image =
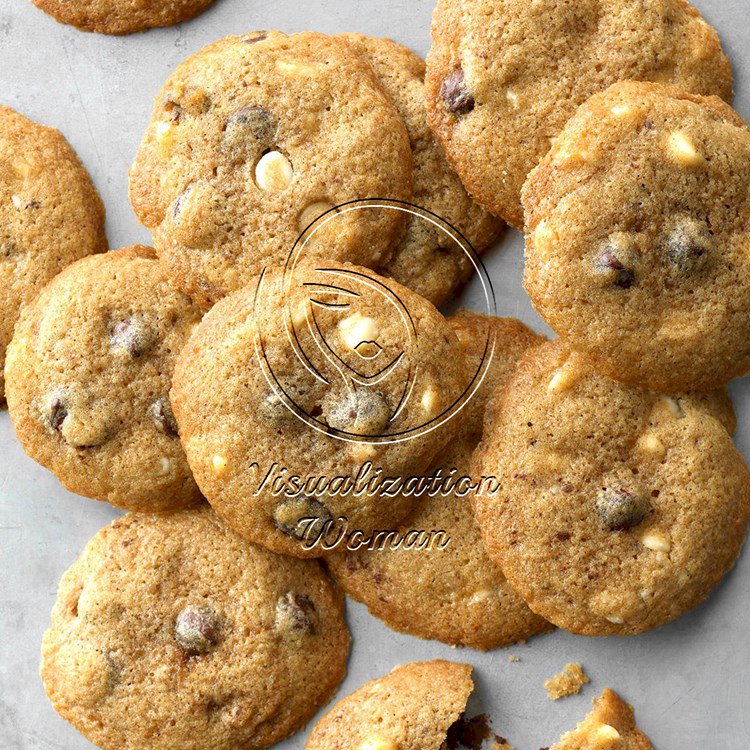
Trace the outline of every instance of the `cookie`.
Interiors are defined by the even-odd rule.
[[[471,456],[481,437],[484,406],[493,387],[501,387],[510,376],[517,360],[527,348],[543,340],[519,322],[510,318],[493,318],[465,311],[448,319],[457,334],[472,374],[479,368],[489,334],[493,337],[494,353],[483,386],[467,404],[461,415],[462,432],[435,460],[425,475],[445,478],[438,492],[421,494],[421,506],[393,536],[380,538],[374,547],[330,556],[326,561],[333,575],[349,595],[368,606],[370,612],[396,630],[425,638],[433,638],[454,645],[464,645],[484,650],[526,639],[549,628],[546,621],[531,612],[485,553],[471,507],[469,484],[479,482],[470,472]],[[452,471],[454,480],[447,482]],[[424,536],[413,537],[415,531]]]
[[[404,120],[411,145],[413,161],[413,203],[441,218],[462,235],[477,253],[482,253],[499,234],[503,224],[475,204],[467,194],[428,126],[424,101],[424,82],[425,66],[423,60],[405,47],[388,39],[379,39],[356,34],[346,34],[339,37],[350,44],[367,61]],[[467,280],[474,271],[473,260],[456,242],[425,218],[412,217],[409,221],[404,236],[395,247],[391,259],[379,268],[379,272],[414,290],[437,305],[442,304],[459,285]]]
[[[750,369],[750,312],[745,302],[750,294],[750,261],[746,255],[750,236],[750,192],[737,176],[750,168],[750,129],[721,99],[693,96],[656,84],[623,82],[587,100],[567,124],[549,154],[531,174],[523,191],[528,229],[525,286],[538,310],[552,327],[593,360],[598,368],[616,379],[661,391],[716,388]]]
[[[616,81],[627,79],[669,83],[692,93],[718,95],[729,101],[732,94],[731,68],[716,34],[695,9],[682,0],[584,0],[574,3],[557,0],[504,0],[439,0],[433,19],[433,45],[427,59],[426,93],[429,122],[466,188],[478,203],[520,229],[523,224],[520,194],[526,176],[541,159],[578,105]]]
[[[438,750],[443,747],[451,726],[458,722],[473,688],[472,669],[469,665],[439,660],[403,664],[383,677],[370,681],[339,702],[320,719],[313,729],[305,746],[306,750],[350,750],[355,747],[364,750]]]
[[[0,281],[3,291],[0,301],[0,403],[4,402],[4,381],[3,370],[6,348],[11,338],[21,307],[31,301],[44,284],[67,265],[88,254],[106,251],[107,243],[104,228],[104,207],[85,169],[71,147],[58,131],[35,123],[9,108],[0,106]]]
[[[200,497],[179,440],[177,424],[168,397],[177,354],[201,318],[201,311],[187,297],[170,286],[150,248],[135,246],[79,260],[53,279],[23,312],[8,350],[6,369],[8,406],[15,431],[27,454],[54,473],[68,490],[131,510],[164,511],[195,503]]]
[[[349,636],[343,617],[342,597],[316,562],[282,557],[250,544],[227,528],[207,507],[166,514],[129,514],[99,532],[63,577],[42,648],[41,674],[48,696],[56,711],[99,747],[108,750],[141,750],[267,748],[301,728],[319,707],[329,700],[345,672]]]
[[[395,492],[384,494],[382,478],[420,475],[457,430],[456,407],[469,383],[454,332],[435,307],[415,293],[364,268],[342,264],[327,268],[307,267],[288,277],[276,270],[216,305],[204,318],[178,359],[171,396],[187,457],[200,488],[214,508],[241,534],[280,553],[316,557],[330,550],[315,541],[329,521],[336,528],[333,534],[358,531],[367,535],[376,529],[391,528],[411,511],[416,498]]]
[[[158,95],[152,117],[130,173],[130,197],[139,220],[151,230],[157,251],[173,283],[207,308],[227,294],[246,285],[267,266],[285,264],[300,233],[325,212],[346,202],[372,198],[411,199],[411,151],[404,123],[365,61],[346,43],[317,33],[258,32],[213,43],[181,64]],[[307,243],[305,253],[372,267],[387,260],[407,217],[399,211],[371,208],[344,211]]]
[[[625,702],[612,690],[606,687],[601,696],[595,700],[593,709],[577,727],[576,729],[565,734],[548,750],[654,750],[647,736],[636,727],[633,708]]]
[[[83,31],[114,35],[121,35],[144,31],[151,28],[172,26],[195,16],[203,11],[214,0],[74,0],[31,0],[36,6],[62,23],[73,25]]]
[[[558,626],[575,633],[588,635],[635,634],[675,619],[704,600],[710,590],[733,565],[743,543],[750,513],[750,474],[729,435],[711,402],[725,397],[662,396],[626,386],[597,373],[561,339],[538,347],[525,356],[505,391],[493,397],[488,408],[483,439],[475,457],[475,472],[497,478],[497,487],[476,495],[475,509],[487,551],[531,609]]]

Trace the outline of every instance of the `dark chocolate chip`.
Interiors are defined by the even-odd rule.
[[[113,325],[111,333],[111,341],[113,347],[125,350],[132,358],[139,358],[151,348],[156,341],[156,334],[140,317],[130,317],[118,321]]]
[[[165,396],[160,396],[149,408],[149,414],[155,422],[158,428],[166,435],[172,437],[178,436],[178,425],[168,398]]]
[[[178,644],[189,654],[205,654],[218,644],[219,619],[215,612],[208,606],[187,605],[179,614],[176,619],[174,629],[174,637]]]
[[[278,599],[275,614],[275,629],[282,633],[305,633],[311,635],[315,633],[317,616],[315,605],[309,596],[292,592],[287,592]]]
[[[0,258],[9,258],[17,254],[19,250],[17,243],[13,239],[8,239],[0,242]]]
[[[320,501],[314,498],[302,496],[287,499],[278,505],[273,511],[273,523],[282,533],[300,540],[306,539],[311,540],[324,531],[324,525],[328,522],[333,520],[332,514]]]
[[[612,488],[600,491],[596,500],[596,511],[607,528],[614,531],[629,529],[641,523],[650,510],[650,505],[648,499],[639,494],[630,492],[619,488]]]
[[[68,415],[68,406],[63,396],[59,395],[55,395],[51,399],[47,416],[48,423],[54,430],[59,431]]]
[[[441,85],[440,90],[440,95],[444,102],[448,110],[456,114],[465,114],[472,111],[475,105],[475,100],[470,92],[465,80],[464,72],[460,67],[446,76]]]
[[[636,280],[635,264],[636,260],[636,255],[633,249],[619,236],[612,236],[604,245],[595,257],[594,264],[595,270],[603,276],[607,283],[622,289],[630,289]]]
[[[672,266],[683,273],[689,273],[695,271],[704,266],[708,259],[713,243],[713,236],[706,223],[690,218],[684,218],[676,223],[669,233],[664,245],[666,257]]]
[[[182,209],[183,205],[190,193],[193,189],[195,185],[188,185],[174,200],[171,205],[170,214],[173,221],[177,220]]]
[[[268,35],[266,31],[256,31],[246,35],[242,38],[242,42],[248,44],[253,44],[261,41],[267,38]]]
[[[452,724],[448,730],[445,742],[443,744],[444,750],[457,750],[464,747],[468,750],[481,750],[485,741],[491,739],[493,735],[489,718],[485,713],[469,719],[463,713],[457,721]]]
[[[225,126],[224,141],[225,146],[233,150],[239,150],[253,145],[257,151],[258,145],[265,146],[271,145],[276,131],[276,122],[271,112],[266,108],[259,106],[248,106],[237,111],[230,117]]]

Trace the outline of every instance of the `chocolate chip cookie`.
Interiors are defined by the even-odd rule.
[[[3,369],[6,348],[11,338],[21,307],[31,301],[44,284],[67,265],[86,255],[107,250],[107,242],[104,232],[104,208],[87,172],[71,147],[58,131],[31,121],[8,107],[0,106],[0,282],[3,292],[0,298],[0,403],[4,402],[4,382]]]
[[[595,700],[593,709],[575,729],[565,734],[548,750],[654,750],[647,736],[636,727],[633,708],[610,689],[606,687],[601,696]]]
[[[342,597],[315,561],[302,561],[276,555],[239,537],[205,507],[168,514],[129,514],[97,533],[61,581],[51,623],[43,638],[41,676],[54,708],[97,746],[109,750],[142,750],[267,748],[299,729],[331,696],[344,674],[350,638],[343,617]]]
[[[490,367],[485,375],[483,386],[466,405],[461,417],[461,433],[440,455],[426,473],[439,479],[439,492],[421,494],[419,510],[392,537],[380,537],[373,546],[328,557],[327,563],[334,576],[350,596],[366,604],[370,612],[397,630],[426,638],[433,638],[455,645],[465,645],[484,650],[525,639],[550,627],[546,621],[531,612],[485,553],[470,504],[471,484],[479,482],[470,472],[471,456],[481,437],[483,413],[487,399],[494,388],[501,388],[511,375],[518,359],[526,349],[543,340],[518,321],[511,318],[494,318],[463,310],[448,320],[458,335],[471,374],[479,370],[488,343],[494,350]]]
[[[467,194],[428,126],[424,101],[424,82],[425,66],[423,60],[405,47],[388,39],[379,39],[356,34],[348,34],[338,37],[349,43],[368,62],[404,120],[409,136],[413,159],[413,203],[443,219],[466,239],[477,253],[482,253],[501,231],[502,223],[475,204]],[[416,291],[437,305],[443,303],[459,284],[466,281],[474,271],[472,259],[459,245],[427,219],[414,217],[409,220],[405,234],[394,249],[392,258],[379,268],[379,272]]]
[[[36,6],[55,18],[59,22],[72,25],[84,31],[115,35],[121,35],[144,31],[151,28],[171,26],[191,18],[203,11],[214,0],[73,0],[32,0]]]
[[[525,285],[536,307],[553,328],[590,356],[597,367],[616,379],[662,391],[715,388],[750,370],[750,259],[746,250],[750,241],[750,191],[738,175],[750,170],[750,128],[721,99],[692,96],[661,85],[623,82],[587,100],[566,126],[549,153],[529,177],[524,192],[528,234]]]
[[[161,511],[196,502],[200,497],[179,440],[177,424],[168,398],[176,356],[201,317],[201,310],[168,283],[150,247],[135,246],[79,260],[54,278],[23,312],[8,350],[6,369],[8,404],[15,431],[27,454],[52,471],[69,490],[128,509]]]
[[[241,534],[278,552],[304,556],[319,556],[328,550],[314,540],[329,522],[340,532],[393,528],[413,507],[416,498],[399,493],[383,494],[381,478],[420,475],[458,429],[457,407],[470,385],[453,331],[434,306],[412,291],[359,266],[339,265],[302,268],[287,277],[279,270],[266,273],[260,280],[220,302],[205,317],[178,360],[171,396],[189,462],[200,488],[217,511]]]
[[[387,675],[369,682],[339,702],[315,725],[305,746],[306,750],[351,750],[356,747],[365,750],[420,750],[443,748],[451,726],[458,722],[473,688],[472,669],[469,665],[439,660],[425,662],[414,662],[397,667]]]
[[[668,83],[697,94],[716,94],[730,101],[732,90],[731,68],[715,32],[685,0],[504,0],[439,0],[433,19],[433,46],[427,58],[426,95],[429,121],[466,188],[478,203],[520,229],[524,221],[519,195],[526,176],[541,159],[578,105],[616,81],[628,79]]]
[[[317,33],[258,32],[214,42],[179,66],[158,95],[152,117],[130,173],[130,198],[140,221],[152,231],[156,249],[173,283],[205,307],[248,283],[268,265],[285,263],[298,237],[315,219],[346,202],[371,198],[411,199],[411,151],[404,123],[367,63],[345,42]],[[407,218],[401,212],[373,208],[343,211],[328,230],[322,229],[306,244],[304,253],[373,267],[387,260]]]
[[[720,419],[724,406],[717,410],[712,402],[725,398],[720,394],[705,397],[657,395],[621,384],[598,373],[562,340],[541,345],[525,355],[505,391],[495,395],[488,406],[483,439],[475,457],[475,472],[499,479],[495,492],[477,493],[475,509],[487,551],[531,609],[562,628],[581,635],[637,634],[676,618],[703,601],[711,589],[733,565],[743,543],[750,513],[750,474]]]

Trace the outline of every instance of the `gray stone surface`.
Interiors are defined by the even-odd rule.
[[[750,680],[747,614],[750,603],[750,560],[746,554],[705,605],[672,625],[629,639],[589,639],[558,632],[505,651],[482,654],[398,635],[388,630],[358,605],[349,605],[348,615],[354,638],[349,674],[338,697],[403,661],[439,657],[468,661],[476,667],[477,690],[472,705],[493,715],[497,729],[520,750],[534,750],[551,744],[586,712],[590,700],[608,684],[635,704],[639,722],[660,750],[690,747],[724,750],[746,750],[750,745]],[[111,247],[149,241],[149,234],[136,223],[127,198],[127,170],[149,116],[153,95],[180,60],[216,38],[257,28],[314,29],[332,33],[350,31],[393,37],[423,54],[428,48],[432,0],[326,0],[322,2],[219,0],[205,14],[179,27],[120,38],[85,34],[58,24],[24,0],[0,0],[0,100],[30,117],[63,130],[91,172],[107,206],[107,226]],[[0,413],[0,750],[81,750],[92,746],[52,712],[37,674],[39,642],[49,615],[59,577],[94,532],[118,514],[116,509],[66,493],[52,476],[25,456],[13,435],[7,413]],[[750,67],[749,0],[699,0],[700,9],[719,30],[735,65],[738,110],[750,116],[750,99],[745,76]],[[539,330],[545,330],[521,289],[522,242],[519,234],[509,232],[487,259],[497,296],[499,314],[516,315]],[[581,661],[593,680],[581,695],[552,704],[546,697],[542,682],[569,661]],[[738,445],[750,457],[750,390],[746,381],[732,386],[739,419]],[[303,748],[304,733],[279,746],[287,750]],[[479,290],[469,287],[462,302],[479,303]],[[508,654],[520,656],[520,662],[509,663]]]

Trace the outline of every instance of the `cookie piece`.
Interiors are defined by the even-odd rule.
[[[470,483],[480,482],[470,474],[471,456],[481,437],[484,406],[492,388],[503,386],[524,350],[542,340],[517,320],[490,317],[463,310],[448,320],[457,334],[472,374],[477,371],[485,354],[485,343],[491,334],[494,354],[483,386],[467,404],[460,417],[462,424],[461,433],[426,472],[427,476],[443,477],[440,491],[420,494],[420,509],[392,536],[377,537],[365,551],[351,551],[326,558],[329,568],[348,595],[367,605],[370,612],[396,630],[425,638],[433,638],[454,645],[465,645],[484,650],[526,639],[551,627],[546,621],[531,612],[485,553],[470,504]],[[441,531],[440,535],[413,537],[415,532]],[[391,540],[401,540],[398,547]]]
[[[606,687],[601,696],[593,702],[594,708],[576,728],[562,736],[549,750],[654,750],[647,736],[636,727],[633,708],[625,702],[612,690]]]
[[[202,12],[214,0],[74,0],[31,0],[37,7],[55,18],[59,22],[72,25],[83,31],[114,35],[121,35],[144,31],[151,28],[172,26],[195,16]]]
[[[6,370],[9,411],[17,435],[27,454],[54,473],[68,490],[131,510],[164,511],[196,502],[200,497],[178,437],[178,429],[168,397],[176,356],[201,318],[201,310],[168,283],[150,247],[136,246],[82,259],[61,272],[23,312],[8,350]]]
[[[717,94],[729,101],[732,94],[731,68],[716,34],[695,9],[682,0],[582,0],[572,3],[555,0],[504,0],[439,0],[433,19],[433,46],[427,58],[426,92],[429,122],[466,188],[478,203],[519,229],[524,224],[519,193],[527,175],[540,160],[579,104],[616,81],[627,79],[665,82],[697,94]]]
[[[550,700],[558,700],[565,697],[579,693],[584,685],[590,682],[589,678],[585,673],[580,663],[567,663],[563,669],[564,670],[545,681],[544,687]]]
[[[457,340],[447,322],[431,304],[413,292],[366,269],[342,264],[329,268],[306,268],[286,278],[279,269],[222,301],[207,314],[179,358],[172,387],[172,400],[189,462],[204,496],[237,531],[277,552],[314,557],[327,551],[322,544],[312,544],[329,520],[337,529],[370,533],[375,529],[392,528],[411,511],[416,498],[398,494],[381,497],[380,486],[367,483],[382,477],[420,475],[455,433],[459,420],[450,418],[468,383]]]
[[[413,204],[435,214],[453,227],[481,254],[498,235],[503,225],[471,200],[428,126],[424,100],[424,85],[425,65],[422,59],[405,47],[390,40],[367,37],[360,34],[346,34],[339,37],[348,43],[367,61],[404,120],[411,145],[413,161]],[[459,245],[425,218],[411,217],[404,236],[395,247],[392,258],[378,269],[381,273],[416,291],[436,305],[442,304],[458,286],[469,278],[474,270],[472,260]]]
[[[483,439],[476,455],[475,472],[498,477],[498,489],[477,495],[475,509],[487,551],[532,610],[569,632],[591,635],[640,633],[676,618],[703,601],[715,583],[733,566],[743,542],[750,513],[750,475],[727,431],[709,404],[692,396],[666,397],[628,387],[597,373],[561,339],[538,347],[525,356],[509,385],[489,404]]]
[[[750,237],[750,190],[736,175],[750,169],[750,129],[730,107],[717,98],[691,96],[668,87],[624,81],[589,99],[568,123],[548,155],[532,173],[524,189],[528,236],[525,284],[534,304],[550,325],[593,359],[597,367],[616,379],[662,391],[715,388],[750,370],[750,311],[745,303],[750,293],[750,261],[746,253]]]
[[[320,719],[313,729],[305,746],[306,750],[350,750],[355,747],[369,750],[441,750],[452,726],[459,721],[473,688],[472,669],[469,665],[439,660],[424,662],[415,662],[399,666],[383,677],[370,681],[339,702]]]
[[[227,294],[246,285],[268,265],[285,264],[301,232],[326,211],[349,201],[377,198],[411,199],[411,153],[404,123],[367,64],[345,43],[318,33],[258,32],[214,42],[181,64],[158,95],[152,117],[130,173],[130,197],[139,220],[152,231],[157,251],[174,283],[206,308]],[[387,260],[407,217],[399,211],[372,209],[348,211],[312,237],[304,249],[305,257],[316,255],[372,267]]]
[[[89,739],[104,750],[171,750],[178,747],[230,750],[240,747],[267,748],[302,727],[319,707],[329,700],[345,672],[349,636],[343,617],[343,599],[317,563],[278,556],[239,537],[206,507],[167,514],[129,514],[99,532],[63,577],[49,628],[43,638],[41,675],[53,707]]]
[[[58,131],[33,122],[8,107],[0,106],[0,281],[3,291],[0,301],[0,405],[4,400],[4,363],[6,350],[22,306],[29,303],[43,286],[65,266],[86,255],[106,251],[107,243],[104,228],[104,208],[87,172],[71,147]]]

